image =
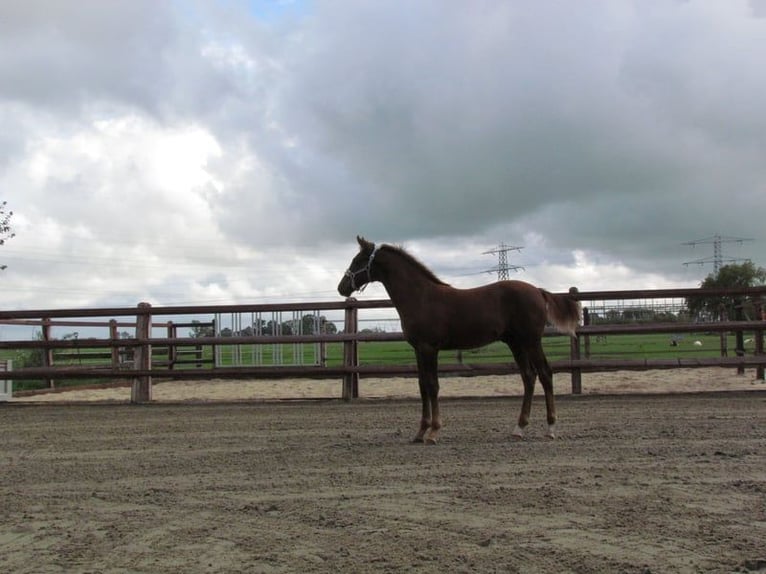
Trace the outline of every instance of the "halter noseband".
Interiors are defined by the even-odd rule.
[[[348,277],[350,280],[352,291],[363,291],[367,284],[372,281],[371,270],[371,266],[376,255],[380,247],[376,245],[373,249],[365,267],[362,268],[357,271],[352,271],[350,267],[346,271],[344,275]],[[366,272],[368,276],[368,281],[359,287],[356,286],[356,276]]]

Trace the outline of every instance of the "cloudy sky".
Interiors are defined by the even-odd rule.
[[[186,0],[4,0],[0,5],[0,201],[7,200],[16,236],[0,248],[0,306],[7,309],[96,306],[244,303],[338,299],[336,284],[356,249],[355,235],[406,246],[448,282],[464,287],[489,282],[498,259],[483,253],[502,243],[524,248],[509,254],[509,262],[525,268],[512,276],[560,291],[576,284],[581,290],[696,286],[713,268],[682,263],[712,257],[713,245],[682,245],[717,235],[754,240],[723,243],[725,258],[749,258],[762,267],[766,224],[766,0],[457,1]],[[385,296],[382,290],[369,289],[363,297]]]

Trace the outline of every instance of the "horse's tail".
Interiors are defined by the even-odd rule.
[[[580,322],[581,318],[581,303],[571,294],[554,294],[540,288],[546,303],[547,320],[556,327],[560,332],[569,334],[571,336],[576,336],[576,329]]]

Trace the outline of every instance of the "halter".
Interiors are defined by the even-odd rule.
[[[367,284],[373,280],[371,276],[371,266],[376,255],[380,247],[376,245],[373,249],[371,254],[365,267],[362,268],[357,271],[352,271],[351,268],[347,269],[344,275],[350,279],[352,291],[363,291]],[[359,287],[356,286],[356,276],[365,272],[368,274],[368,281]]]

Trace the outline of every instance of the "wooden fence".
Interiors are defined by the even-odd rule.
[[[20,380],[43,379],[52,388],[56,380],[93,378],[132,381],[131,401],[137,403],[152,401],[152,378],[336,378],[342,381],[341,396],[347,400],[357,397],[360,378],[411,375],[417,373],[415,364],[377,365],[360,363],[359,345],[366,342],[404,341],[402,333],[364,332],[359,330],[359,313],[374,309],[393,309],[390,300],[360,301],[350,298],[344,301],[282,304],[154,307],[144,302],[132,308],[0,311],[0,324],[41,325],[42,335],[38,340],[0,341],[0,350],[37,351],[42,355],[41,366],[20,368],[12,372],[0,371],[0,380],[11,379]],[[622,369],[639,370],[722,366],[740,369],[757,368],[757,378],[763,379],[766,356],[763,351],[763,333],[766,323],[763,319],[762,304],[766,286],[740,289],[678,289],[623,291],[573,292],[587,310],[591,302],[672,299],[685,299],[697,297],[741,297],[753,301],[758,314],[757,320],[686,323],[586,324],[581,326],[570,343],[569,358],[550,362],[555,372],[570,372],[574,394],[582,391],[581,373]],[[156,319],[177,316],[207,316],[224,313],[260,313],[281,311],[342,313],[343,331],[332,334],[235,336],[194,338],[178,336],[178,327],[208,322],[182,323]],[[700,333],[737,333],[737,343],[734,356],[647,359],[616,359],[590,358],[590,337],[656,333]],[[199,352],[201,346],[230,345],[271,345],[300,343],[339,344],[343,350],[341,364],[219,367],[204,362]],[[516,365],[507,363],[463,364],[448,363],[440,365],[440,373],[473,376],[517,372]],[[110,326],[110,337],[104,338],[55,339],[49,335],[52,325]],[[105,365],[57,365],[54,352],[70,354],[84,349],[92,353],[100,349],[112,360]],[[754,349],[748,353],[740,343],[743,333],[753,333]],[[120,337],[117,327],[132,326],[136,333],[131,337]],[[166,329],[165,336],[156,337],[151,333],[157,326]],[[196,368],[175,368],[184,362],[193,363]],[[180,358],[190,353],[195,356],[187,360]],[[119,322],[116,318],[130,318],[129,322]],[[554,337],[553,330],[545,334]]]

